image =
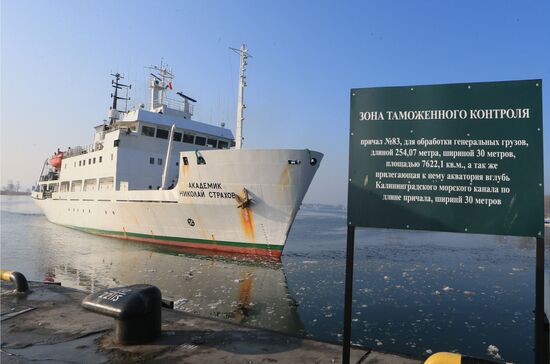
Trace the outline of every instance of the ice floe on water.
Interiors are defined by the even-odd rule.
[[[487,236],[395,231],[379,229],[357,229],[353,293],[352,340],[361,345],[423,358],[433,352],[454,350],[471,356],[496,358],[505,352],[507,360],[520,363],[532,361],[532,331],[533,283],[526,278],[534,268],[534,250],[529,245]],[[235,266],[212,264],[216,260],[206,259],[192,265],[185,265],[185,255],[177,263],[146,274],[147,279],[157,276],[175,277],[172,292],[174,298],[187,297],[176,300],[176,306],[197,314],[220,314],[223,319],[245,319],[245,323],[270,327],[283,320],[283,314],[298,329],[302,329],[311,337],[328,340],[341,339],[346,255],[346,213],[323,208],[321,212],[317,209],[301,210],[291,231],[282,259],[282,266],[264,274],[256,264],[242,264],[242,274],[231,274]],[[501,350],[488,349],[488,344],[497,343]],[[194,288],[178,294],[178,286]],[[244,306],[239,296],[253,301]],[[256,272],[252,280],[248,279],[250,272]],[[144,264],[140,269],[157,267]],[[269,280],[274,276],[281,276],[277,281]]]
[[[501,359],[501,357],[499,353],[499,348],[494,345],[489,345],[487,348],[487,352],[489,355],[490,356],[495,359]]]

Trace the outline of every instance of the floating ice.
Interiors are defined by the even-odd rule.
[[[453,288],[449,287],[450,286],[445,286],[443,289],[444,292],[448,292],[453,291]]]
[[[495,359],[501,359],[501,357],[499,353],[499,348],[492,344],[488,346],[487,351],[488,354]]]
[[[188,301],[188,299],[184,298],[183,298],[176,300],[174,303],[174,307],[177,309],[182,309],[182,306],[186,304]]]

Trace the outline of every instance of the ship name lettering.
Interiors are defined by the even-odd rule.
[[[185,191],[180,191],[180,196],[185,197],[205,197],[205,195],[204,191],[195,191],[183,190]]]
[[[223,198],[234,199],[236,198],[236,194],[233,192],[224,192],[211,191],[207,194],[211,198]]]
[[[187,186],[191,189],[202,189],[200,190],[207,189],[222,189],[221,183],[215,182],[189,182]]]

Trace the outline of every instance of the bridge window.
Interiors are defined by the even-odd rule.
[[[155,129],[154,127],[144,126],[142,128],[142,135],[153,137],[155,134]]]
[[[218,143],[218,149],[228,149],[228,142],[226,141],[219,140]]]
[[[182,133],[178,132],[174,132],[173,139],[175,141],[181,142],[182,137]]]
[[[157,159],[158,165],[162,165],[162,158],[159,158]]]
[[[191,134],[184,134],[183,138],[183,142],[193,144],[195,136]]]
[[[195,140],[195,144],[198,145],[202,146],[206,145],[206,138],[201,136],[196,136]]]
[[[149,162],[150,164],[154,165],[155,159],[154,157],[150,157]]]
[[[208,138],[207,141],[207,146],[214,148],[216,148],[217,144],[217,140],[216,139],[212,139]]]
[[[168,139],[169,133],[169,131],[167,130],[161,129],[157,129],[156,137],[159,138],[164,139]]]

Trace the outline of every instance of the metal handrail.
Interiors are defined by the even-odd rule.
[[[99,142],[98,142],[83,146],[78,146],[71,148],[64,152],[63,158],[67,158],[88,153],[104,149],[103,148],[103,143]]]
[[[186,103],[182,101],[175,99],[170,98],[165,96],[163,99],[163,105],[172,109],[173,109],[184,112],[188,112],[192,115],[194,110],[194,105],[190,103]],[[156,99],[158,100],[155,100],[155,104],[159,104],[160,99]]]

